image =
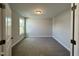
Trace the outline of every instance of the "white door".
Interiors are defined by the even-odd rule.
[[[1,37],[1,7],[0,10],[0,42],[2,40]],[[2,46],[0,44],[0,56],[1,54],[2,50],[1,52]]]
[[[5,55],[7,56],[11,56],[11,49],[12,51],[11,46],[12,40],[11,39],[12,35],[11,37],[11,29],[12,25],[11,27],[12,23],[11,14],[11,10],[8,4],[5,4],[5,10],[6,8],[5,13],[5,28],[6,32],[5,30],[6,34],[6,38],[5,51]]]
[[[8,5],[9,4],[4,4],[6,5],[0,4],[3,5],[3,6],[3,7],[1,6],[0,11],[0,41],[3,40],[5,41],[5,44],[1,45],[0,46],[0,57],[2,55],[6,56],[10,56],[11,54],[11,11]],[[5,6],[5,8],[3,8],[4,6]]]
[[[2,13],[1,12],[2,8],[0,6],[0,42],[2,39],[2,35],[1,37],[2,33],[1,34],[2,31],[1,26],[2,28],[1,22],[2,16],[1,15]],[[2,45],[0,45],[0,56],[2,53]]]
[[[0,4],[0,56],[5,54],[5,43],[1,44],[3,40],[4,42],[5,40],[5,9],[3,4]]]

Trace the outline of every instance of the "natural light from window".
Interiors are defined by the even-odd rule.
[[[24,34],[24,19],[22,18],[20,18],[19,23],[19,33],[20,35]]]

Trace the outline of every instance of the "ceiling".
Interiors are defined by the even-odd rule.
[[[68,3],[10,3],[10,7],[21,15],[25,17],[38,18],[38,17],[41,18],[47,18],[52,17],[58,14],[59,13],[60,13],[65,10],[70,9],[70,4]],[[38,15],[34,14],[34,10],[38,8],[43,10],[43,15]]]

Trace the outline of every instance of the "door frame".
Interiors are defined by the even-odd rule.
[[[75,3],[76,7],[75,14],[75,26],[74,30],[75,28],[74,35],[74,40],[76,40],[76,45],[74,45],[74,56],[79,56],[79,52],[78,54],[79,50],[79,47],[78,49],[79,43],[79,3]]]
[[[79,56],[79,49],[78,46],[79,46],[79,3],[75,3],[76,8],[73,14],[73,11],[71,11],[71,27],[73,27],[71,29],[72,32],[71,32],[72,33],[72,40],[75,40],[76,43],[76,45],[72,44],[70,45],[71,46],[71,51],[70,51],[70,54],[71,56]],[[71,9],[73,7],[73,3],[71,3]],[[74,18],[74,21],[73,18]],[[74,14],[74,15],[73,15]],[[74,37],[73,37],[74,36]]]
[[[8,33],[4,33],[6,34],[6,45],[5,50],[6,48],[5,53],[6,56],[11,56],[12,54],[11,50],[12,52],[12,46],[11,48],[12,44],[12,38],[11,40],[12,34],[12,19],[11,15],[12,17],[11,13],[11,9],[9,5],[7,4],[9,3],[5,3],[5,7],[6,9],[5,14],[6,12],[5,17],[6,19],[7,17],[7,27],[4,28],[7,29],[6,32],[8,32],[8,26],[9,26],[8,23],[8,18],[10,18],[11,22],[10,20],[11,24],[11,29],[10,27],[11,30],[9,35],[8,37]],[[7,13],[8,12],[10,13]],[[6,23],[5,24],[6,26]]]

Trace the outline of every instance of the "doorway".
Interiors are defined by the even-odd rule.
[[[71,17],[71,11],[70,7],[71,9],[71,4],[62,4],[64,5],[60,4],[17,4],[19,5],[16,4],[9,4],[13,7],[11,8],[14,8],[14,5],[16,5],[15,10],[16,11],[19,6],[26,6],[28,8],[28,12],[27,9],[23,7],[20,7],[24,10],[20,10],[19,8],[20,13],[21,12],[25,10],[27,13],[23,14],[25,13],[22,14],[25,15],[29,18],[27,19],[26,20],[26,28],[27,26],[26,31],[27,37],[31,38],[34,37],[52,37],[62,45],[68,50],[70,51],[70,39],[72,38],[71,33],[71,19],[70,21]],[[32,14],[34,13],[28,13],[30,12],[32,12],[30,11],[34,9],[29,10],[28,5],[31,9],[32,8],[36,5],[39,6],[44,7],[44,9],[48,10],[47,14],[45,11],[46,14],[42,15]],[[58,6],[60,9],[64,9],[66,10],[62,10],[59,14],[55,15],[55,13],[52,14],[56,16],[52,17],[52,16],[48,18],[44,18],[48,16],[53,12],[59,12],[59,9],[56,9]],[[17,15],[14,17],[13,15],[13,18],[17,18],[18,19],[17,22],[17,24],[20,16],[15,13],[14,15]],[[18,33],[16,32],[14,32],[18,35],[15,36],[18,36],[19,38]],[[50,11],[52,12],[49,13],[49,9],[52,9]],[[35,40],[33,39],[28,39],[31,40]],[[18,46],[19,46],[19,44],[15,45]],[[66,7],[69,9],[65,9]],[[55,9],[56,11],[51,11],[54,10]],[[23,40],[20,41],[20,42],[21,43]],[[22,50],[18,50],[18,49],[16,50],[20,51]],[[15,28],[18,28],[18,24],[17,27]],[[14,52],[16,49],[16,47],[14,51],[13,49]],[[29,14],[30,17],[28,17]],[[42,55],[44,54],[39,54]],[[47,49],[49,49],[48,47]],[[28,48],[27,50],[29,50]],[[27,38],[26,39],[27,41]],[[16,43],[16,40],[15,41]],[[28,53],[29,55],[29,52]]]
[[[6,45],[6,47],[7,47],[7,45],[9,45],[9,47],[11,49],[11,46],[13,46],[11,44],[12,44],[16,42],[15,37],[12,38],[15,40],[14,42],[8,41],[8,43],[11,43]],[[71,18],[70,19],[72,19],[72,12],[70,10]],[[71,20],[71,31],[72,31],[72,20]],[[71,48],[70,48],[70,53],[72,53]],[[10,34],[11,35],[11,32],[15,32],[15,31],[11,31]],[[11,13],[10,13],[10,16],[13,16],[13,15],[11,15]],[[10,38],[9,39],[11,39],[12,36],[10,36]],[[20,36],[17,36],[17,39],[18,39],[18,37],[20,37]],[[70,8],[71,8],[71,4],[70,4]],[[17,16],[17,20],[19,16]],[[19,27],[17,27],[17,31]],[[77,39],[75,35],[75,39]],[[7,55],[11,55],[11,54],[7,54]],[[60,23],[58,26],[61,25]],[[14,11],[11,12],[14,13]],[[54,19],[57,19],[57,18],[54,18]],[[9,18],[7,18],[9,20]],[[56,22],[56,20],[54,20]],[[55,24],[57,26],[57,24]],[[11,28],[10,26],[9,28]],[[9,34],[8,32],[7,34]],[[17,35],[19,34],[17,33]],[[72,38],[70,38],[71,40]],[[6,50],[8,50],[7,48]],[[17,4],[14,4],[17,5]],[[19,25],[19,22],[18,25]],[[69,45],[72,46],[72,45]],[[9,51],[6,51],[9,52]],[[1,13],[0,13],[2,15]],[[68,30],[68,29],[66,28]],[[28,34],[26,33],[26,34]],[[3,35],[1,34],[1,35]],[[71,35],[72,36],[72,34]],[[60,42],[60,43],[62,43]],[[2,47],[0,49],[2,48]],[[4,48],[6,48],[4,47]],[[7,13],[8,14],[8,13]],[[0,16],[1,17],[1,16]],[[1,20],[1,19],[0,20]],[[13,20],[13,19],[12,19]],[[10,21],[11,22],[11,21]],[[18,22],[18,21],[17,22]],[[15,23],[16,24],[16,23]],[[8,25],[8,24],[7,24]],[[68,25],[68,24],[67,24]],[[2,25],[1,25],[2,26]],[[76,26],[76,25],[75,25]],[[8,28],[8,27],[7,28]],[[58,28],[58,27],[57,28]],[[56,29],[56,28],[55,28]],[[77,30],[77,29],[76,30]],[[56,33],[55,33],[56,34]],[[76,33],[75,33],[76,34]],[[28,35],[27,35],[28,36]],[[23,37],[23,36],[22,36]],[[55,38],[56,39],[56,38]],[[20,42],[20,41],[19,41]],[[14,44],[15,45],[15,44]],[[1,45],[0,46],[1,46]],[[76,47],[76,46],[75,47]],[[78,46],[77,46],[78,47]],[[10,50],[11,51],[11,50]],[[72,54],[71,55],[72,55]]]

